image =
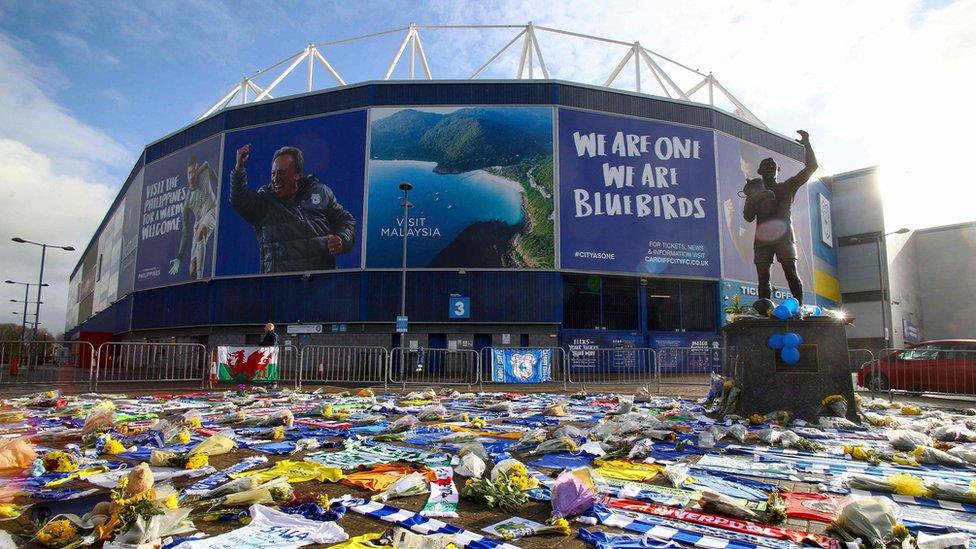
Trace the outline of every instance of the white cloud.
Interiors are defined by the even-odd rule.
[[[79,56],[86,60],[109,65],[113,67],[119,65],[120,61],[114,54],[107,50],[92,45],[80,36],[57,30],[49,33],[52,38],[64,47],[64,54],[70,55]]]
[[[63,331],[68,277],[114,197],[119,182],[107,179],[106,172],[130,164],[134,155],[105,133],[78,120],[51,98],[49,90],[62,82],[58,73],[34,65],[4,36],[0,34],[0,113],[0,154],[0,203],[4,204],[0,221],[0,257],[4,258],[0,278],[36,283],[40,260],[40,247],[10,242],[10,238],[17,236],[30,240],[76,246],[77,252],[48,250],[43,280],[52,285],[42,294],[41,325],[55,333]],[[23,300],[23,286],[0,284],[0,297],[9,307],[0,310],[0,321],[19,322],[21,318],[12,314],[18,304],[10,303],[9,299]]]
[[[0,254],[4,259],[3,278],[32,283],[37,283],[41,249],[36,246],[12,243],[9,238],[18,236],[31,240],[61,245],[73,245],[78,251],[49,250],[46,255],[44,280],[52,286],[44,289],[41,319],[43,326],[55,333],[63,330],[68,277],[117,192],[112,186],[95,183],[80,177],[60,174],[54,170],[52,159],[19,142],[0,138],[0,179],[4,182],[0,190],[0,202],[17,207],[6,208],[0,219]],[[0,294],[6,304],[11,299],[23,299],[23,286],[4,285]],[[0,317],[7,321],[20,322],[9,310],[0,310]],[[32,300],[36,299],[35,288],[31,288]]]
[[[125,165],[132,162],[133,153],[100,130],[78,120],[51,98],[52,81],[55,85],[63,80],[60,75],[36,66],[4,36],[0,34],[0,113],[0,137],[27,144],[34,150],[54,160],[53,167],[54,172],[91,177],[105,177],[105,165]]]
[[[127,107],[131,105],[130,100],[124,94],[113,88],[109,88],[98,91],[99,95],[111,101],[119,107]]]

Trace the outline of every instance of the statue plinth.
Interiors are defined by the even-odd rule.
[[[848,349],[844,322],[830,317],[814,317],[801,320],[755,319],[741,319],[727,325],[722,329],[727,355],[725,375],[735,382],[741,390],[735,412],[743,417],[786,409],[794,417],[808,421],[816,421],[823,397],[841,394],[848,402],[847,419],[858,423],[854,402],[853,385],[848,359]],[[794,332],[802,336],[803,342],[799,347],[800,359],[796,364],[787,364],[780,359],[780,352],[766,345],[770,335]]]

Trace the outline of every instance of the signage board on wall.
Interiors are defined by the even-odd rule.
[[[818,193],[820,217],[821,241],[828,246],[833,247],[830,203],[826,196]]]
[[[716,277],[720,275],[720,262],[713,134],[709,131],[655,121],[559,108],[559,137],[560,263],[562,268],[609,272]]]

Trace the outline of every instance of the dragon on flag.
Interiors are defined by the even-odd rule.
[[[273,382],[278,380],[278,371],[277,364],[279,347],[242,347],[220,346],[217,349],[218,377],[219,381],[252,382]]]

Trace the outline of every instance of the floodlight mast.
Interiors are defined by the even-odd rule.
[[[518,67],[513,79],[536,79],[536,69],[540,70],[542,79],[552,78],[536,33],[541,32],[591,42],[627,47],[627,51],[600,85],[609,89],[632,60],[634,75],[634,92],[650,95],[642,84],[642,65],[645,75],[649,72],[659,90],[657,94],[669,98],[697,102],[716,107],[716,93],[734,106],[733,115],[765,128],[765,124],[714,77],[647,48],[636,42],[629,42],[537,25],[532,22],[522,25],[469,25],[463,24],[431,25],[412,22],[407,26],[320,43],[310,43],[303,49],[241,80],[198,118],[203,119],[231,105],[243,105],[274,98],[271,92],[305,62],[305,92],[315,91],[314,72],[316,63],[324,68],[339,87],[347,84],[322,51],[330,48],[397,33],[404,34],[382,78],[389,81],[409,47],[408,79],[415,80],[417,60],[425,80],[434,80],[419,31],[518,30],[516,34],[467,78],[472,80],[478,77],[517,43],[521,41]],[[664,68],[663,63],[672,69],[700,80],[688,89],[682,89]],[[262,88],[254,80],[284,65],[288,65]],[[707,91],[707,99],[701,101],[694,98],[703,90]]]

